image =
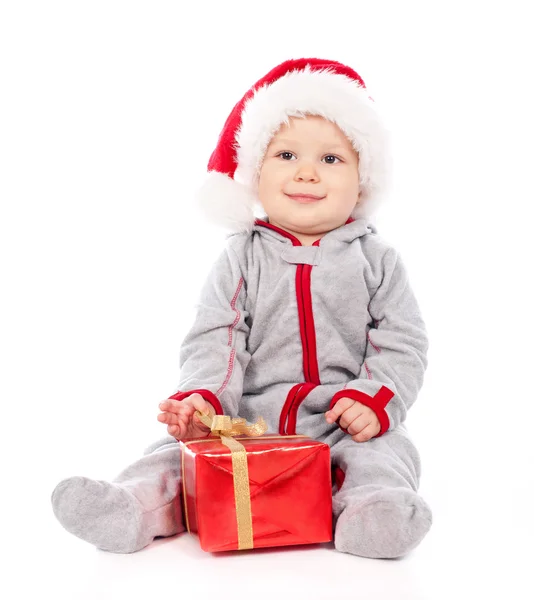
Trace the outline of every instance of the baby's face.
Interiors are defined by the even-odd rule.
[[[269,218],[269,222],[291,232],[309,235],[323,234],[342,225],[347,221],[359,198],[359,184],[358,155],[345,135],[334,123],[317,116],[308,116],[304,118],[291,118],[288,126],[284,124],[271,141],[267,149],[259,177],[259,199]],[[289,196],[296,194],[312,194],[321,198],[316,201],[306,202]]]

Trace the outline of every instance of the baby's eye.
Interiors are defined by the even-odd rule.
[[[339,158],[336,156],[332,155],[328,155],[323,158],[328,159],[333,159],[337,160],[341,162]],[[333,161],[327,161],[327,164],[335,164],[335,162]]]
[[[287,155],[292,156],[294,156],[293,153],[286,151],[282,152],[277,156],[283,157],[282,158],[285,160],[289,160],[291,159],[287,159]]]

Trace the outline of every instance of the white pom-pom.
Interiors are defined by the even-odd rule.
[[[250,188],[236,181],[223,173],[213,171],[208,173],[206,180],[195,196],[198,207],[207,221],[222,228],[230,233],[252,232],[255,220],[254,213],[254,207],[257,202],[257,198]]]

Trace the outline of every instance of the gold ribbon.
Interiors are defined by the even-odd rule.
[[[244,418],[233,418],[223,415],[205,415],[196,410],[197,416],[202,423],[211,429],[211,434],[220,437],[222,443],[231,451],[238,538],[238,549],[242,550],[253,548],[253,535],[251,505],[246,448],[233,436],[244,435],[255,437],[263,435],[267,429],[267,425],[261,416],[255,424],[248,425]]]

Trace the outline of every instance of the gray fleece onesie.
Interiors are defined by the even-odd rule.
[[[420,459],[403,423],[423,383],[428,342],[425,326],[399,254],[380,237],[367,219],[349,220],[345,225],[329,232],[312,246],[302,246],[296,238],[265,221],[257,220],[251,233],[235,234],[227,239],[226,247],[214,265],[201,292],[195,322],[183,342],[180,354],[180,384],[172,398],[180,400],[197,391],[221,414],[243,417],[253,423],[262,415],[272,433],[308,435],[330,445],[333,466],[343,475],[333,489],[334,543],[338,550],[373,558],[391,558],[404,555],[419,544],[431,526],[432,516],[427,504],[417,493],[421,472]],[[55,514],[66,529],[103,549],[118,552],[132,552],[150,543],[155,537],[172,535],[184,530],[180,510],[179,444],[169,435],[148,448],[142,458],[120,474],[112,484],[76,477],[59,482],[52,497]],[[382,428],[378,436],[366,442],[356,442],[336,424],[327,424],[324,413],[344,396],[357,400],[375,410]],[[106,520],[94,518],[95,512],[106,516]]]

